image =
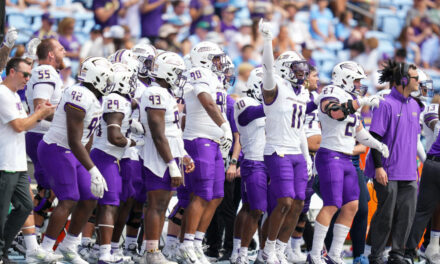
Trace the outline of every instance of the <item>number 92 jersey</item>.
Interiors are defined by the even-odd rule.
[[[305,118],[306,104],[310,100],[310,96],[308,90],[301,86],[300,90],[295,91],[290,83],[277,75],[274,75],[277,87],[277,96],[271,104],[263,104],[266,117],[266,123],[265,127],[266,133],[266,145],[264,151],[264,155],[271,155],[275,152],[280,155],[287,154],[298,154],[302,153],[300,148],[301,136]]]
[[[71,108],[86,113],[83,122],[83,132],[81,142],[85,146],[88,142],[90,137],[94,132],[98,125],[102,116],[103,109],[101,103],[89,89],[79,84],[76,84],[66,89],[63,94],[54,116],[51,126],[43,138],[44,141],[49,144],[54,143],[62,147],[69,149],[66,121],[66,109]]]
[[[321,147],[331,150],[348,154],[352,154],[356,142],[355,137],[355,132],[360,123],[358,113],[348,116],[345,120],[341,121],[336,120],[330,117],[321,110],[321,103],[327,100],[336,101],[339,103],[344,103],[350,100],[355,100],[356,98],[339,87],[333,85],[329,85],[324,87],[318,99],[319,103],[318,108],[318,117],[321,123],[322,135]]]

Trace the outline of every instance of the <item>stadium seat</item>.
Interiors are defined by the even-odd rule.
[[[396,15],[396,12],[390,9],[386,8],[378,8],[376,11],[376,20],[377,26],[378,28],[382,28],[383,26],[384,21],[383,21],[385,17],[394,16]]]
[[[384,16],[382,29],[384,33],[390,34],[395,39],[399,36],[403,25],[403,22],[401,18],[400,18],[396,15],[393,16],[389,16],[385,17]]]
[[[331,77],[331,72],[333,68],[337,61],[337,59],[333,52],[325,51],[315,50],[312,55],[312,57],[315,62],[319,72],[319,76],[321,80],[323,83],[327,83],[330,81]]]
[[[22,12],[21,13],[19,9],[7,7],[6,10],[6,20],[8,25],[13,26],[18,29],[25,28],[29,26],[27,19]]]
[[[75,26],[75,31],[81,31],[87,33],[89,33],[91,29],[95,24],[94,20],[94,16],[93,12],[79,12],[74,14],[74,17],[76,21]]]
[[[305,11],[300,11],[298,12],[297,12],[295,16],[295,20],[300,21],[306,24],[307,26],[310,22],[309,17],[309,12]]]

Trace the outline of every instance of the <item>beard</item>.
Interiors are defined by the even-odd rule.
[[[60,71],[66,68],[66,67],[62,58],[57,58],[56,61],[57,66],[57,70],[61,70]]]

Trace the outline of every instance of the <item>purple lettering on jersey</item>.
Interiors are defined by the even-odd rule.
[[[201,72],[198,70],[190,73],[190,77],[194,80],[201,78],[202,76]]]
[[[98,125],[99,123],[100,117],[94,117],[91,121],[89,126],[87,128],[90,130],[88,135],[87,136],[88,139],[92,134]]]
[[[301,127],[301,117],[303,113],[303,105],[301,105],[293,104],[292,124],[291,127],[300,129]]]
[[[180,128],[179,121],[179,113],[180,112],[176,111],[174,113],[175,120],[172,122],[176,124],[178,128]]]
[[[317,117],[317,113],[311,113],[307,115],[313,116],[312,117],[312,119],[310,121],[309,125],[309,129],[311,129],[314,121],[315,121],[316,117]]]
[[[119,109],[119,100],[109,100],[107,104],[107,109],[110,109],[108,110],[112,109],[112,105],[116,106],[115,107],[115,109]]]
[[[50,79],[50,74],[49,70],[40,70],[42,71],[38,71],[38,78],[41,79]]]
[[[217,97],[216,102],[217,105],[219,106],[222,113],[225,113],[226,109],[225,108],[225,101],[226,99],[224,93],[220,92],[217,92],[216,97]]]
[[[322,93],[325,94],[332,94],[334,89],[334,87],[327,87],[323,89]]]
[[[357,116],[353,114],[352,114],[349,116],[354,118],[354,121],[352,122],[347,123],[345,131],[345,136],[347,136],[352,137],[354,132],[354,130],[357,120]]]
[[[149,99],[153,105],[155,104],[160,105],[161,103],[161,99],[159,95],[151,95],[150,94]]]
[[[23,103],[19,102],[17,103],[16,104],[17,108],[20,112],[22,109],[22,104]]]
[[[72,100],[80,102],[82,97],[82,93],[80,92],[74,91],[73,90],[71,94],[72,96]]]
[[[239,110],[243,109],[246,105],[244,101],[245,100],[240,100],[237,105]]]

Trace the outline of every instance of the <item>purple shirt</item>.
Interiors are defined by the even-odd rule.
[[[118,23],[118,13],[122,6],[122,4],[120,0],[119,1],[119,7],[107,21],[103,22],[97,19],[96,15],[95,13],[94,19],[96,24],[100,25],[103,28],[110,26],[117,25]],[[109,9],[113,7],[113,0],[93,0],[92,10],[96,11],[99,8],[104,7],[105,9]]]
[[[238,28],[233,25],[226,25],[222,20],[220,24],[220,29],[223,34],[226,31],[232,31],[237,32],[238,30]]]
[[[162,25],[164,22],[162,18],[162,15],[165,7],[165,3],[164,3],[153,10],[147,13],[141,14],[141,37],[158,37],[159,33],[159,29]],[[158,0],[149,0],[149,4],[150,4],[154,3],[159,1]]]
[[[65,37],[61,36],[58,37],[58,40],[67,52],[78,52],[80,49],[80,44],[78,40],[75,35],[73,35],[71,40],[66,39]]]
[[[373,117],[371,122],[370,131],[374,132],[383,138],[382,142],[388,146],[390,154],[388,159],[382,158],[382,163],[384,168],[387,173],[389,180],[401,180],[412,181],[417,179],[417,138],[420,131],[419,118],[422,110],[418,103],[411,97],[405,98],[398,92],[396,88],[392,88],[390,95],[386,97],[384,101],[381,101],[380,106],[373,111]],[[375,168],[372,155],[368,155],[366,164],[365,175],[371,178],[375,178]]]
[[[196,25],[201,21],[205,21],[209,23],[211,25],[213,14],[214,16],[214,8],[215,0],[210,0],[211,4],[212,4],[213,12],[210,14],[205,15],[203,14],[197,19],[192,21],[191,25],[190,26],[190,34],[194,34],[195,32]],[[202,6],[199,1],[200,0],[191,0],[189,6],[189,8],[193,8],[198,10],[202,8]]]

